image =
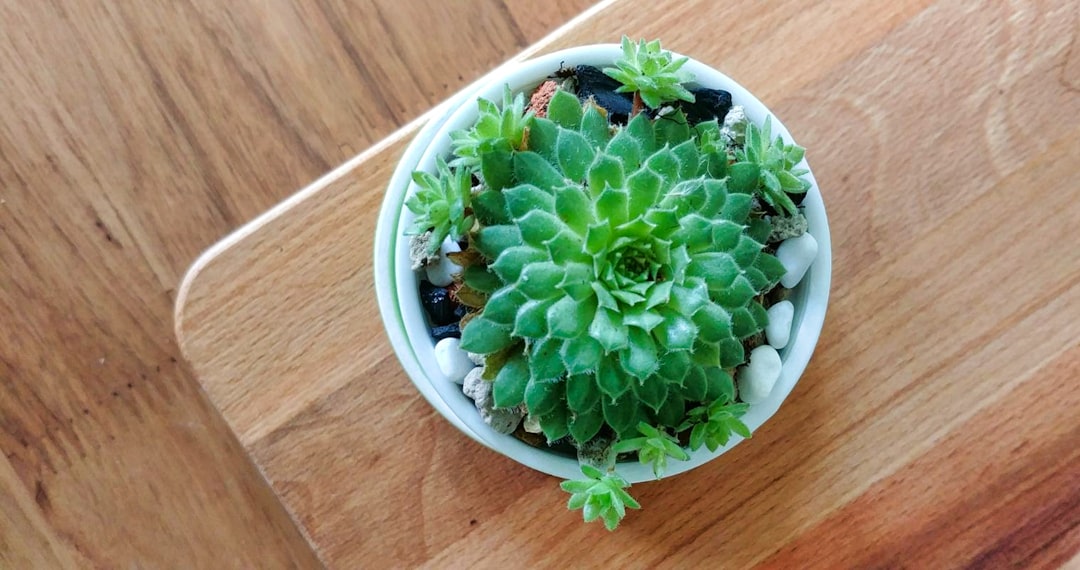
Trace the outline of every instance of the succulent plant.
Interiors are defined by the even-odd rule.
[[[759,193],[768,204],[791,215],[797,214],[797,207],[788,194],[803,194],[810,188],[810,183],[801,177],[810,172],[803,168],[793,168],[804,158],[805,150],[802,146],[785,143],[781,136],[772,137],[771,128],[771,117],[766,117],[762,128],[750,122],[746,126],[744,146],[736,151],[736,163],[733,168],[756,167],[760,175]]]
[[[714,451],[736,435],[751,437],[741,418],[750,406],[736,400],[732,371],[746,360],[744,345],[760,335],[769,320],[762,302],[786,270],[765,247],[775,228],[755,197],[795,216],[798,210],[787,193],[805,192],[809,185],[799,177],[803,149],[771,137],[771,119],[759,130],[739,113],[691,125],[678,105],[652,113],[638,113],[642,104],[656,108],[666,101],[694,100],[683,84],[691,78],[681,69],[687,58],[674,59],[657,41],[634,43],[623,37],[623,58],[603,72],[624,84],[618,91],[635,93],[634,111],[625,125],[615,124],[591,97],[583,104],[574,94],[558,89],[550,98],[543,119],[525,111],[523,95],[504,90],[502,107],[481,99],[476,125],[451,134],[452,162],[437,162],[438,176],[416,173],[417,193],[406,204],[416,215],[410,233],[429,232],[435,250],[447,236],[468,241],[468,248],[451,256],[463,269],[453,286],[454,298],[470,309],[460,321],[462,350],[483,355],[482,378],[492,382],[491,395],[496,408],[523,408],[537,420],[549,443],[567,439],[582,450],[601,442],[612,453],[633,453],[660,478],[670,459],[688,460],[678,435],[694,450],[704,446]],[[571,509],[582,508],[586,522],[599,519],[613,530],[629,508],[638,508],[621,476],[581,461],[585,480],[563,482]]]
[[[661,478],[666,470],[668,456],[681,461],[689,460],[689,455],[680,445],[678,439],[673,436],[665,430],[659,429],[644,422],[640,422],[637,428],[641,436],[633,438],[621,440],[612,447],[616,453],[636,453],[642,464],[651,465],[654,474],[657,479]]]
[[[455,156],[450,165],[463,167],[475,171],[480,167],[480,154],[497,150],[508,150],[521,148],[527,137],[527,126],[533,116],[533,111],[526,112],[524,94],[520,93],[514,96],[507,85],[504,90],[503,103],[501,110],[495,103],[482,98],[478,99],[479,116],[475,124],[468,130],[458,130],[450,133],[452,150]]]
[[[614,530],[625,515],[625,509],[640,509],[640,504],[624,489],[630,486],[624,479],[615,473],[605,473],[592,466],[582,464],[581,468],[585,479],[565,481],[561,484],[561,489],[572,494],[567,504],[570,510],[582,509],[585,522],[591,522],[598,519],[602,520],[608,530]]]
[[[623,57],[616,61],[614,67],[605,68],[603,72],[624,85],[617,91],[628,93],[637,93],[644,104],[656,110],[663,102],[678,100],[693,102],[695,97],[682,85],[693,80],[693,75],[681,69],[688,60],[685,56],[675,60],[670,52],[662,49],[659,40],[647,41],[643,39],[636,44],[624,35],[621,41]]]
[[[552,99],[547,118],[532,121],[529,151],[515,153],[507,163],[509,183],[503,190],[486,190],[475,198],[480,225],[473,244],[489,263],[481,279],[466,277],[466,283],[490,293],[482,312],[463,329],[461,344],[466,351],[501,355],[488,362],[502,364],[494,375],[493,395],[497,406],[508,407],[525,403],[551,441],[569,435],[578,443],[588,441],[606,426],[619,435],[632,435],[641,421],[674,429],[682,423],[687,403],[711,401],[733,384],[728,370],[744,361],[742,341],[763,329],[768,317],[756,297],[776,284],[784,270],[775,257],[763,252],[761,229],[756,240],[748,228],[752,185],[739,187],[739,181],[725,176],[726,156],[717,151],[702,153],[700,133],[715,131],[716,123],[694,130],[678,117],[655,124],[643,114],[612,134],[601,112],[560,90]]]
[[[440,157],[437,161],[437,177],[427,172],[419,171],[413,173],[412,178],[418,190],[406,201],[406,205],[415,215],[412,223],[406,231],[406,235],[418,235],[431,230],[432,235],[427,242],[427,253],[431,254],[438,250],[448,235],[456,240],[461,239],[474,225],[474,217],[466,213],[470,205],[471,195],[471,176],[463,169],[451,167]]]
[[[700,406],[688,411],[685,422],[680,426],[680,430],[691,429],[689,442],[691,450],[697,450],[704,444],[709,450],[714,452],[720,447],[727,444],[734,433],[746,438],[751,438],[751,433],[748,427],[741,421],[741,417],[748,411],[749,405],[745,403],[734,403],[734,392],[722,395],[707,406]]]

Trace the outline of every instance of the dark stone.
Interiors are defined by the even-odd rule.
[[[420,281],[419,292],[422,305],[434,326],[442,326],[458,321],[460,317],[455,316],[455,304],[451,299],[447,288],[436,286],[427,281]]]
[[[609,122],[617,124],[626,124],[633,106],[633,95],[615,92],[622,84],[607,76],[599,68],[585,65],[580,65],[575,68],[578,90],[577,96],[583,103],[591,97],[596,104],[608,112]]]
[[[458,321],[470,312],[468,307],[460,304],[456,304],[453,313],[455,318],[455,322]]]
[[[723,90],[703,88],[689,90],[695,97],[695,102],[678,102],[689,123],[693,125],[714,119],[722,123],[732,105],[731,93]]]
[[[447,338],[461,338],[461,332],[458,322],[454,322],[449,324],[440,326],[436,326],[431,329],[431,334],[434,340],[437,341]]]

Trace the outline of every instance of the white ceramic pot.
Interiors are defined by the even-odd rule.
[[[446,419],[475,440],[527,466],[564,479],[580,476],[577,460],[527,445],[510,435],[499,434],[483,423],[472,401],[462,393],[461,387],[443,376],[434,358],[434,344],[419,301],[418,286],[422,273],[411,270],[407,239],[401,236],[414,214],[402,205],[411,188],[411,173],[415,170],[435,171],[435,157],[450,155],[450,131],[470,127],[477,117],[476,97],[501,102],[504,84],[516,92],[529,92],[562,66],[590,65],[604,67],[622,55],[619,45],[605,44],[572,48],[495,70],[442,105],[407,148],[392,177],[384,199],[377,226],[374,252],[376,288],[381,315],[394,351],[419,391]],[[820,192],[811,172],[807,176],[812,185],[803,202],[810,232],[819,244],[818,257],[791,297],[795,310],[791,339],[782,351],[783,373],[767,399],[752,406],[743,420],[754,432],[776,412],[803,372],[816,345],[823,322],[828,299],[831,274],[831,250],[828,224]],[[734,104],[743,106],[748,119],[760,125],[770,112],[758,99],[729,77],[693,58],[683,67],[696,77],[695,86],[729,90]],[[690,461],[669,461],[667,477],[684,472],[717,457],[741,441],[737,436],[715,453],[703,448],[691,454]],[[633,461],[619,464],[618,472],[632,483],[654,479],[650,468]],[[774,134],[793,140],[785,127],[774,114],[772,122]]]

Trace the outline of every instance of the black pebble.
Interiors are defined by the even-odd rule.
[[[691,125],[715,119],[722,123],[732,105],[731,93],[723,90],[703,88],[689,90],[695,97],[695,103],[680,102],[681,107]]]
[[[575,68],[578,90],[578,98],[583,102],[592,97],[597,105],[607,110],[609,117],[609,122],[617,124],[625,124],[633,107],[633,95],[615,92],[622,84],[607,76],[599,68],[585,65],[580,65]]]
[[[448,290],[443,287],[437,287],[427,281],[420,281],[419,291],[422,304],[434,326],[442,326],[458,321],[460,317],[455,316],[455,304],[451,299]]]
[[[438,341],[447,338],[461,338],[461,333],[458,321],[453,323],[441,326],[432,327],[431,331],[431,335],[435,341]]]

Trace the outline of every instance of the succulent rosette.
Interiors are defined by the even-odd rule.
[[[727,156],[711,145],[720,127],[713,121],[689,127],[678,111],[658,125],[641,113],[624,127],[610,128],[602,111],[561,90],[552,98],[547,118],[531,121],[528,150],[482,155],[482,169],[487,187],[472,203],[479,222],[474,244],[488,268],[466,270],[465,284],[489,295],[483,310],[462,329],[462,348],[490,356],[496,406],[507,407],[525,403],[551,441],[569,435],[581,444],[593,438],[605,424],[619,435],[632,435],[640,421],[676,429],[684,420],[687,403],[708,402],[731,390],[730,369],[744,361],[742,340],[764,329],[766,314],[756,297],[777,283],[784,270],[775,257],[762,252],[769,225],[749,219],[756,172],[728,175]]]

